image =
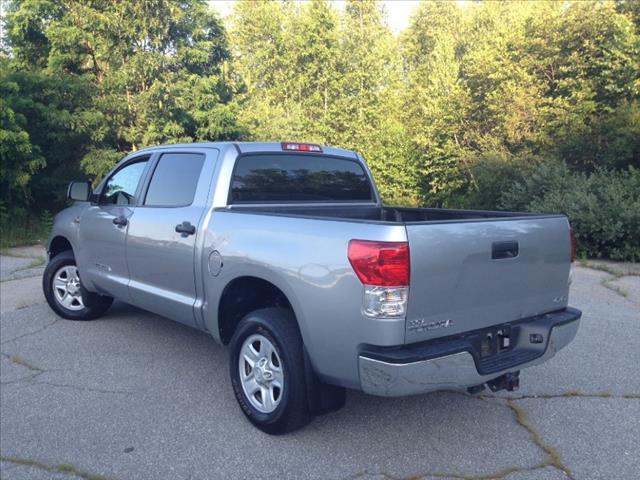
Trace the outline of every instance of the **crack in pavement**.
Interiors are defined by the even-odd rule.
[[[10,355],[0,351],[0,355],[15,364],[28,369],[36,373],[29,376],[5,382],[0,382],[0,385],[7,385],[23,383],[30,385],[45,385],[62,388],[70,388],[82,391],[113,394],[132,394],[136,393],[135,391],[123,390],[115,390],[101,389],[79,385],[65,384],[47,381],[33,381],[39,376],[45,373],[52,372],[64,372],[69,370],[55,369],[46,370],[33,365],[18,355]]]
[[[555,448],[545,442],[541,435],[529,420],[527,411],[522,407],[516,404],[516,400],[512,400],[508,399],[506,403],[513,412],[517,423],[528,431],[534,444],[543,451],[548,457],[547,465],[549,465],[563,472],[570,480],[575,480],[575,477],[569,468],[563,464],[560,454]]]
[[[6,359],[10,362],[19,366],[27,369],[34,372],[30,375],[9,381],[0,381],[0,385],[8,385],[17,384],[22,382],[26,382],[33,383],[32,381],[40,375],[42,375],[46,371],[38,367],[33,366],[28,362],[17,355],[10,355],[0,351],[1,356]]]
[[[444,392],[460,395],[469,398],[505,406],[509,408],[513,414],[517,425],[523,428],[529,433],[532,443],[544,453],[546,457],[545,461],[530,467],[510,466],[486,475],[475,475],[457,474],[442,472],[426,472],[405,477],[397,477],[385,472],[369,472],[368,470],[349,476],[344,480],[356,480],[367,475],[379,475],[390,480],[415,480],[429,477],[436,478],[450,478],[458,480],[497,480],[502,479],[512,474],[522,472],[533,472],[550,467],[562,472],[569,480],[577,480],[570,469],[562,463],[561,457],[555,448],[547,444],[543,439],[541,435],[530,422],[526,410],[514,402],[522,399],[514,399],[485,395],[472,395],[462,391],[449,390]],[[522,396],[523,400],[528,396]]]
[[[457,477],[466,480],[481,480],[493,478],[502,478],[515,472],[536,470],[550,466],[562,472],[571,480],[575,480],[575,477],[569,468],[563,464],[559,452],[553,447],[547,444],[540,434],[529,420],[526,410],[515,403],[520,399],[503,398],[494,396],[474,396],[464,392],[457,392],[465,396],[490,403],[496,403],[492,400],[497,400],[499,404],[506,405],[512,412],[517,424],[526,430],[529,434],[534,445],[544,452],[547,458],[546,461],[539,464],[533,467],[509,467],[502,472],[487,476],[459,476]],[[434,475],[427,473],[421,477],[432,476]]]
[[[43,385],[62,388],[69,388],[74,389],[80,391],[101,393],[110,394],[125,394],[130,395],[138,392],[135,391],[123,390],[115,390],[101,389],[90,387],[76,385],[70,384],[63,384],[51,382],[43,381],[38,381],[36,382],[30,382],[34,385]]]
[[[49,464],[36,460],[30,458],[11,456],[0,455],[0,461],[11,463],[20,466],[25,466],[34,468],[52,473],[57,473],[75,476],[85,480],[109,480],[108,477],[91,473],[69,464]]]
[[[516,403],[516,402],[522,399],[514,398],[505,398],[501,397],[484,395],[474,396],[466,394],[472,398],[476,398],[489,403],[495,403],[495,401],[510,408],[513,413],[517,424],[526,430],[530,435],[533,444],[543,451],[547,457],[546,461],[537,466],[537,468],[543,468],[549,466],[561,471],[571,480],[575,480],[575,477],[569,467],[563,464],[560,454],[555,448],[545,442],[541,435],[529,420],[527,411]],[[573,394],[576,392],[568,392],[567,393]],[[522,396],[523,399],[527,396]]]
[[[132,395],[140,391],[124,390],[116,390],[102,389],[79,385],[58,383],[47,381],[35,381],[33,380],[47,371],[42,370],[31,376],[5,382],[0,382],[0,385],[4,386],[9,385],[24,384],[24,387],[37,385],[41,385],[60,388],[66,388],[73,389],[78,391],[108,394]]]
[[[0,355],[5,358],[11,362],[15,364],[26,368],[30,370],[40,372],[44,372],[44,370],[38,367],[36,367],[31,364],[18,355],[11,355],[0,351]]]
[[[52,322],[51,322],[40,328],[34,331],[29,332],[19,335],[16,337],[0,342],[0,345],[3,345],[21,339],[25,337],[34,335],[40,333],[45,330],[57,323],[57,322],[61,319],[57,318]]]
[[[347,477],[343,480],[356,480],[363,477],[372,475],[381,476],[386,479],[393,480],[413,480],[424,479],[429,477],[434,478],[443,478],[461,480],[499,480],[515,473],[528,472],[533,472],[550,467],[560,471],[569,478],[574,478],[568,476],[567,472],[547,462],[545,462],[529,467],[508,467],[486,475],[474,475],[456,474],[441,472],[429,472],[416,475],[412,475],[405,477],[400,477],[392,475],[386,472],[375,472],[363,471]]]
[[[538,399],[545,400],[563,398],[576,398],[599,399],[625,399],[640,400],[640,393],[616,394],[612,394],[607,392],[585,393],[578,391],[569,391],[558,394],[543,394],[521,395],[505,397],[490,395],[479,395],[478,398],[488,399],[511,400],[515,400]]]
[[[515,402],[530,399],[539,399],[543,400],[563,398],[614,399],[640,399],[640,394],[634,394],[636,393],[616,395],[607,392],[593,393],[585,393],[578,391],[569,391],[558,394],[519,395],[514,397],[500,397],[492,395],[480,395],[475,398],[490,402],[490,401],[495,400],[507,405],[514,414],[516,422],[522,427],[529,432],[532,442],[546,454],[547,461],[535,467],[529,468],[510,469],[503,474],[498,476],[491,475],[483,477],[471,476],[452,476],[452,478],[458,478],[462,480],[482,480],[492,478],[499,479],[516,472],[529,471],[533,471],[547,467],[551,467],[562,472],[571,480],[576,478],[571,470],[563,462],[560,454],[557,449],[545,442],[542,436],[533,425],[529,419],[527,411]],[[428,473],[426,476],[433,475]]]

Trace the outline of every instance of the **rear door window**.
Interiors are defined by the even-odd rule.
[[[169,207],[190,206],[193,202],[198,182],[205,159],[204,154],[188,153],[166,153],[161,155],[150,182],[144,204],[146,206]]]
[[[231,188],[231,203],[252,203],[259,202],[270,203],[307,202],[368,202],[374,200],[371,185],[363,167],[358,161],[345,158],[306,154],[266,154],[240,155],[235,166]]]

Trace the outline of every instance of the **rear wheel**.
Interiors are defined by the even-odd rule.
[[[230,375],[235,396],[243,412],[252,423],[261,430],[270,434],[283,434],[300,428],[308,423],[312,418],[308,405],[302,340],[294,317],[286,310],[278,308],[266,308],[249,313],[239,324],[230,342]]]
[[[271,413],[276,410],[281,400],[284,387],[284,377],[281,360],[277,350],[268,338],[260,334],[253,334],[246,339],[241,347],[238,366],[240,380],[244,395],[249,401],[252,406],[262,413]]]
[[[72,251],[65,251],[52,258],[46,267],[43,277],[43,292],[50,307],[61,317],[72,320],[88,320],[98,318],[109,308],[113,300],[112,298],[88,292],[83,288]]]

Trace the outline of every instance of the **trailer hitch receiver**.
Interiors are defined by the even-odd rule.
[[[514,391],[519,389],[519,377],[520,371],[507,373],[488,382],[487,384],[492,392],[496,392],[502,390],[510,391]]]

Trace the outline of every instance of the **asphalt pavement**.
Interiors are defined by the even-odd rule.
[[[206,334],[117,302],[104,318],[90,322],[71,322],[57,318],[43,302],[38,277],[17,278],[3,255],[3,281],[0,285],[2,310],[0,324],[0,479],[235,479],[254,478],[383,479],[387,478],[462,479],[497,478],[512,480],[539,479],[637,479],[640,475],[640,284],[635,276],[617,276],[590,268],[576,267],[570,304],[585,312],[577,339],[548,363],[522,371],[519,392],[471,396],[463,392],[443,392],[406,398],[384,399],[349,391],[345,409],[316,419],[306,429],[281,437],[268,436],[253,428],[245,419],[235,401],[228,379],[228,352]],[[14,261],[21,269],[35,268],[31,263]]]

